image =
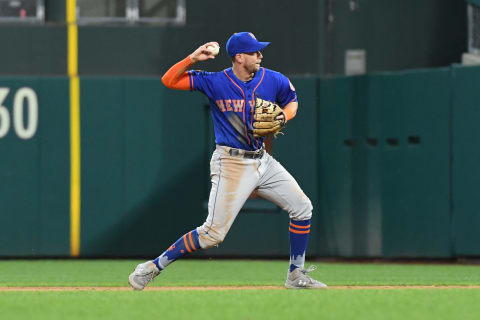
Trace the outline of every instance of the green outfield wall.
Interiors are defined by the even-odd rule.
[[[451,257],[450,238],[450,121],[450,70],[442,70],[370,75],[362,77],[339,78],[320,82],[319,151],[321,155],[319,185],[323,186],[320,203],[326,224],[333,226],[325,240],[325,245],[333,244],[326,250],[343,256],[428,257]]]
[[[69,119],[68,80],[64,78],[0,78],[0,228],[0,256],[67,256],[69,252],[69,176],[70,168],[69,145]]]
[[[480,67],[454,67],[448,68],[391,73],[379,73],[353,77],[295,77],[291,79],[299,96],[300,108],[296,118],[287,125],[286,134],[273,141],[273,154],[293,175],[315,205],[309,253],[314,256],[349,257],[413,257],[444,258],[480,255],[479,221],[476,202],[480,177],[480,153],[476,145],[479,140],[480,98],[476,84],[480,82]],[[81,257],[114,257],[153,256],[158,254],[184,233],[201,224],[207,216],[206,206],[209,190],[209,159],[214,146],[212,128],[207,101],[201,94],[166,90],[157,77],[80,77],[81,125]],[[69,82],[64,77],[12,78],[0,78],[0,257],[70,256],[70,161]],[[261,199],[251,199],[243,208],[225,241],[217,248],[195,253],[200,256],[279,256],[288,254],[288,215],[272,204]]]
[[[452,232],[454,236],[454,252],[459,255],[478,255],[478,249],[480,242],[480,235],[479,231],[480,219],[477,202],[479,192],[477,187],[480,182],[480,175],[478,171],[480,160],[480,150],[477,145],[480,140],[480,130],[478,130],[478,124],[480,120],[480,93],[477,85],[480,80],[479,68],[459,68],[452,71],[453,86],[451,123],[452,129],[452,186]]]

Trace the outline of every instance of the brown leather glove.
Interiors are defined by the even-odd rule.
[[[276,104],[275,103],[258,98],[256,98],[256,103],[254,116],[253,131],[255,138],[266,136],[269,134],[274,134],[275,138],[277,136],[286,124],[286,117],[281,107]],[[278,116],[283,114],[283,119],[277,119]]]

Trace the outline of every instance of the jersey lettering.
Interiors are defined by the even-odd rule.
[[[244,100],[235,99],[237,100],[232,100],[232,101],[234,108],[234,112],[243,112],[244,104]]]
[[[228,99],[229,100],[224,100],[224,101],[226,108],[227,111],[233,111],[232,106],[231,108],[231,104],[232,100]]]
[[[239,112],[243,112],[244,108],[244,100],[238,99],[218,99],[220,100],[216,100],[216,104],[221,111],[224,112],[228,111]],[[250,100],[250,105],[252,105],[251,101]]]
[[[225,112],[226,110],[223,100],[216,100],[216,103],[219,108],[222,112]]]

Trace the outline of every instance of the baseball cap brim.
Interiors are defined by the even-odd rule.
[[[260,51],[262,50],[270,44],[270,42],[258,42],[258,43],[250,47],[248,51],[245,51],[245,53],[250,53]]]

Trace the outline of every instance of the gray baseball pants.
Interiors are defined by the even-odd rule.
[[[231,148],[217,145],[216,149],[213,153],[210,164],[211,178],[212,185],[208,205],[208,216],[204,224],[197,228],[200,246],[204,249],[217,245],[223,241],[239,212],[246,201],[253,192],[259,196],[274,203],[287,212],[293,220],[306,220],[312,217],[312,206],[311,202],[301,189],[295,180],[282,165],[266,152],[261,158],[255,159],[243,158],[241,154],[234,156],[230,155]]]

